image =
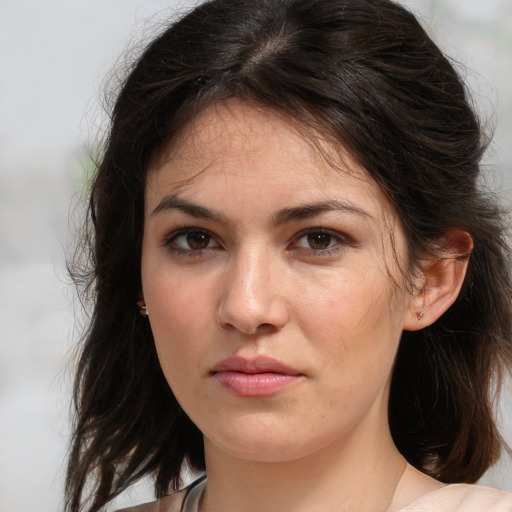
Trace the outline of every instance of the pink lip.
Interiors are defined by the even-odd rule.
[[[272,358],[261,356],[251,359],[247,359],[238,356],[234,356],[220,362],[213,368],[212,373],[213,377],[224,387],[229,391],[237,396],[244,397],[263,397],[273,395],[289,387],[298,381],[302,376],[298,371],[283,364]]]

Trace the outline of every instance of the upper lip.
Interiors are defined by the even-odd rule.
[[[227,371],[239,372],[251,374],[264,373],[277,373],[289,375],[300,375],[299,371],[284,364],[273,358],[266,356],[259,356],[252,358],[246,358],[239,356],[232,356],[217,363],[212,369],[212,373]]]

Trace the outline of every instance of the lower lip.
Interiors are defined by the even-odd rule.
[[[236,396],[245,397],[263,397],[275,394],[288,388],[300,380],[301,375],[292,375],[276,373],[247,373],[232,371],[223,371],[214,373],[214,376],[221,385]]]

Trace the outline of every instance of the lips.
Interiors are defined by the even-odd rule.
[[[224,360],[215,365],[211,373],[214,379],[227,391],[239,397],[262,397],[274,395],[285,390],[302,379],[302,374],[296,370],[272,358],[261,356],[250,359],[235,356]]]

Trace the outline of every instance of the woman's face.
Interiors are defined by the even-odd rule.
[[[182,133],[178,141],[154,163],[149,171],[145,195],[146,211],[142,257],[143,292],[162,370],[179,403],[205,436],[205,447],[213,446],[233,456],[254,460],[292,460],[346,441],[357,433],[381,432],[387,429],[387,402],[390,374],[402,330],[410,314],[410,298],[398,265],[407,268],[404,234],[387,199],[366,173],[346,154],[343,159],[346,171],[332,168],[295,128],[270,110],[258,109],[234,100],[206,108]]]

